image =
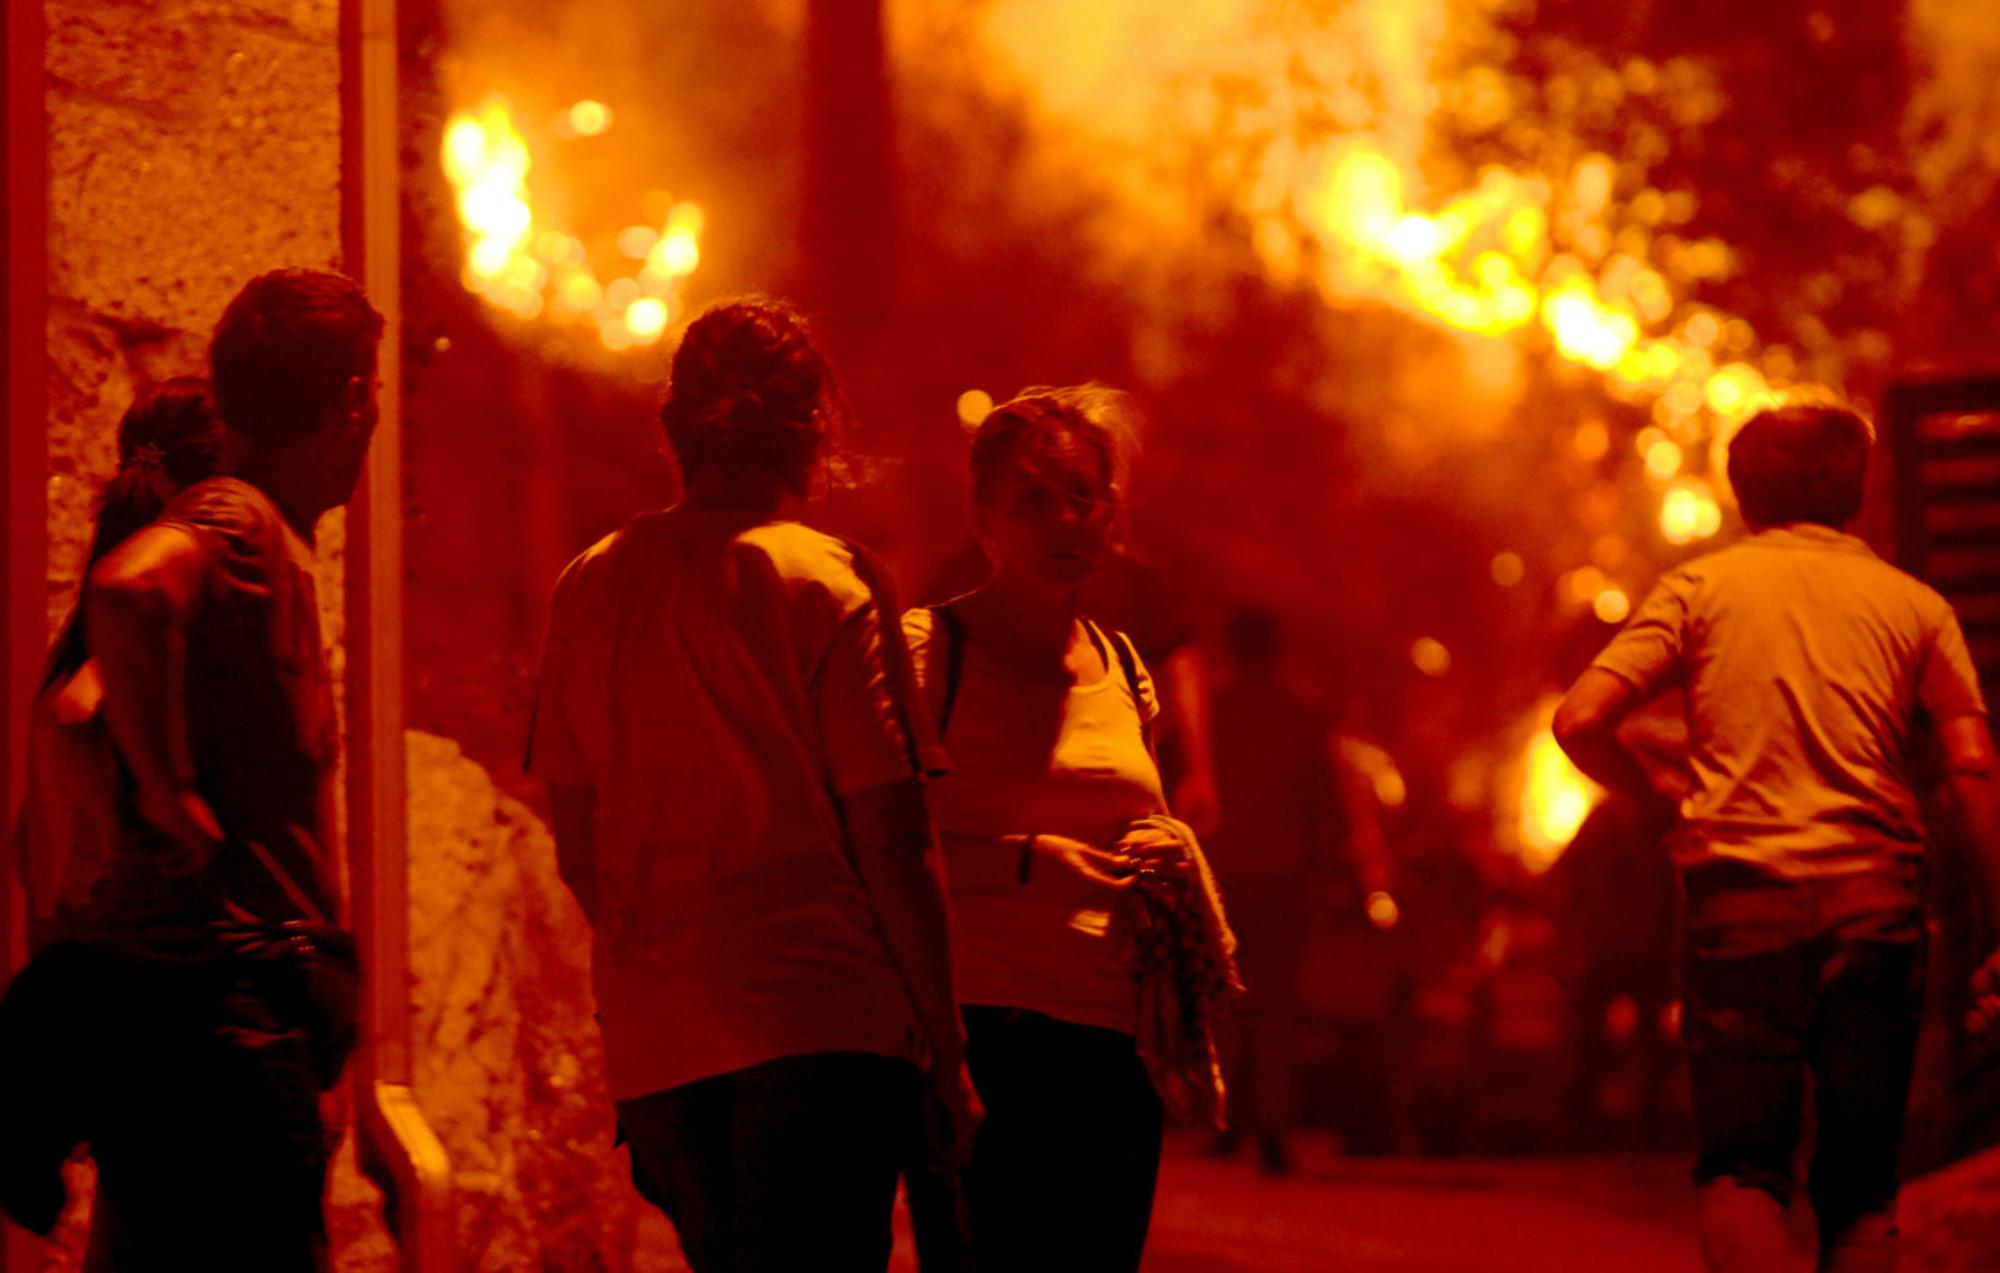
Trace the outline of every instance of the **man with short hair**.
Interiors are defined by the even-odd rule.
[[[1824,1270],[1891,1270],[1896,1263],[1896,1161],[1919,1024],[1926,943],[1921,887],[1927,839],[1907,770],[1913,730],[1921,717],[1938,734],[1992,906],[2000,916],[2000,843],[1993,782],[1995,757],[1977,677],[1952,607],[1934,590],[1888,565],[1842,528],[1858,513],[1873,429],[1854,412],[1839,405],[1799,402],[1760,411],[1734,437],[1727,468],[1751,536],[1671,571],[1564,698],[1555,720],[1556,738],[1584,771],[1608,786],[1644,794],[1647,782],[1614,733],[1630,710],[1672,687],[1684,694],[1688,752],[1681,824],[1671,842],[1686,894],[1684,1016],[1699,1144],[1700,1240],[1711,1269],[1783,1268],[1790,1260],[1785,1220],[1808,1071],[1812,1075],[1818,1138],[1808,1177]],[[2000,954],[1975,976],[1974,1029],[1990,1029],[2000,1003]]]
[[[353,1033],[354,954],[341,920],[330,789],[338,746],[313,573],[312,540],[320,516],[350,499],[377,416],[376,351],[384,321],[347,277],[291,268],[253,278],[224,311],[210,346],[214,394],[228,436],[223,475],[192,485],[92,571],[85,620],[104,685],[104,712],[129,778],[124,850],[91,908],[92,937],[125,953],[123,1016],[108,1023],[112,1045],[89,1138],[100,1172],[89,1268],[321,1269],[327,1260],[321,1201],[329,1142],[317,1102],[336,1077]]]

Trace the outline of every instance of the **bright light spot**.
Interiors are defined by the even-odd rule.
[[[990,394],[981,389],[969,389],[959,395],[956,402],[956,414],[960,422],[968,428],[976,428],[992,410],[995,404]]]
[[[671,227],[659,241],[652,254],[651,263],[669,277],[683,277],[694,272],[700,261],[700,251],[696,233],[684,227]]]
[[[1371,924],[1379,930],[1387,930],[1395,927],[1400,917],[1400,909],[1393,897],[1386,892],[1377,891],[1369,894],[1365,904],[1366,912]]]
[[[1439,640],[1426,636],[1415,640],[1410,649],[1410,657],[1413,664],[1424,675],[1435,678],[1444,676],[1450,669],[1451,657],[1447,648]]]
[[[1722,326],[1719,320],[1711,313],[1704,311],[1692,315],[1684,324],[1684,333],[1689,343],[1702,348],[1712,347],[1719,339],[1722,333]]]
[[[1682,545],[1710,537],[1719,531],[1721,524],[1721,509],[1705,483],[1691,480],[1677,484],[1668,490],[1662,501],[1660,516],[1661,534],[1670,544]]]
[[[1585,603],[1594,603],[1597,596],[1608,584],[1604,572],[1596,567],[1586,565],[1568,573],[1568,590],[1572,600]]]
[[[1503,551],[1492,558],[1489,568],[1493,581],[1503,587],[1512,587],[1519,584],[1525,576],[1525,563],[1520,555],[1512,551]]]
[[[1372,781],[1372,790],[1378,802],[1386,808],[1401,808],[1407,800],[1407,787],[1401,773],[1390,764],[1375,772]]]
[[[1389,245],[1397,255],[1411,262],[1425,260],[1435,256],[1442,245],[1442,237],[1438,225],[1432,219],[1416,214],[1409,214],[1398,220],[1390,234]]]
[[[657,231],[650,227],[641,225],[632,225],[621,230],[617,239],[617,245],[621,254],[629,258],[641,260],[645,259],[660,237]]]
[[[587,99],[576,103],[569,109],[568,122],[577,135],[587,137],[600,135],[609,129],[613,121],[613,116],[609,107],[599,101]]]
[[[1711,411],[1720,416],[1731,416],[1750,409],[1769,389],[1761,373],[1749,365],[1738,362],[1729,364],[1710,377],[1706,386],[1706,401]]]
[[[1568,846],[1599,797],[1599,789],[1574,768],[1546,727],[1531,738],[1525,759],[1526,773],[1517,826],[1522,849],[1521,862],[1531,873],[1540,874],[1554,864]]]
[[[526,180],[532,164],[527,140],[515,126],[509,102],[496,95],[472,110],[456,112],[446,124],[440,157],[466,234],[462,284],[495,307],[528,321],[546,314],[557,322],[590,324],[606,348],[620,351],[657,340],[683,298],[682,282],[696,267],[705,219],[698,206],[646,196],[647,216],[665,219],[665,233],[642,224],[627,225],[613,240],[622,256],[647,262],[639,276],[601,281],[591,268],[592,249],[559,227],[538,227]],[[554,132],[593,135],[611,126],[611,111],[600,102],[584,100],[559,116]],[[651,268],[664,252],[668,269]]]
[[[1671,440],[1662,438],[1648,447],[1644,455],[1644,466],[1651,477],[1663,481],[1671,478],[1679,472],[1683,461],[1682,449]]]
[[[1620,588],[1613,586],[1599,592],[1593,602],[1593,612],[1599,620],[1608,625],[1619,625],[1629,616],[1631,605],[1628,595]]]
[[[669,313],[667,305],[657,298],[645,297],[629,303],[624,315],[625,325],[640,342],[651,342],[658,339],[665,329]]]

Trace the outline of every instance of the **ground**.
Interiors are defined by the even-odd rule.
[[[1328,1270],[1397,1270],[1412,1273],[1546,1273],[1617,1268],[1626,1273],[1698,1273],[1700,1263],[1689,1224],[1693,1203],[1682,1165],[1662,1158],[1506,1161],[1342,1159],[1317,1140],[1301,1144],[1297,1174],[1283,1181],[1268,1180],[1247,1161],[1217,1162],[1201,1157],[1199,1140],[1178,1132],[1169,1141],[1144,1273],[1324,1273]],[[642,1224],[638,1271],[664,1273],[684,1269],[664,1221],[651,1214]],[[901,1209],[892,1273],[913,1273],[916,1267]]]

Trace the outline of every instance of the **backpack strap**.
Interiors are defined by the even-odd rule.
[[[943,690],[936,717],[937,732],[941,738],[949,726],[962,676],[966,640],[963,619],[946,603],[927,606],[934,619],[933,641],[943,640]]]

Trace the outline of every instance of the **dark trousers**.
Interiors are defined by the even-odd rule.
[[[123,1053],[106,1057],[87,1132],[99,1173],[86,1269],[128,1271],[203,1269],[309,1273],[327,1267],[322,1199],[330,1146],[318,1109],[319,1086],[306,1026],[292,1019],[258,970],[230,960],[189,966],[140,959],[124,965],[131,980],[118,999],[125,1017],[109,1038],[123,1040]]]
[[[975,1269],[980,1273],[1075,1270],[1093,1273],[1131,1273],[1138,1269],[1150,1222],[1163,1134],[1163,1110],[1130,1034],[1075,1024],[1021,1009],[969,1005],[964,1010],[968,1068],[986,1111],[971,1160],[959,1176],[957,1197],[944,1177],[913,1171],[908,1189],[923,1273]]]
[[[1696,1179],[1703,1187],[1703,1242],[1712,1268],[1760,1267],[1782,1246],[1782,1214],[1794,1188],[1792,1161],[1800,1134],[1808,1072],[1814,1093],[1817,1137],[1806,1183],[1820,1231],[1822,1270],[1894,1268],[1896,1165],[1922,1007],[1925,945],[1921,912],[1906,891],[1888,890],[1872,897],[1865,881],[1799,884],[1708,898],[1691,896],[1686,973],[1686,1027],[1699,1145]]]
[[[911,1062],[873,1054],[831,1053],[786,1057],[617,1104],[619,1130],[630,1147],[633,1177],[640,1193],[672,1220],[694,1273],[788,1273],[808,1269],[839,1273],[880,1273],[890,1259],[896,1176],[921,1132],[920,1077]]]

